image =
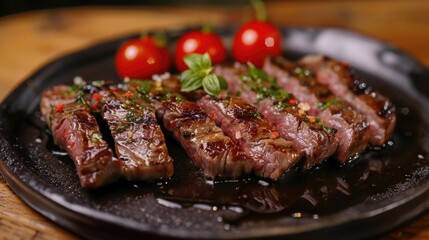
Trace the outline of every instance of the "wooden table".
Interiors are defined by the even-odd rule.
[[[130,8],[92,7],[37,11],[7,17],[0,19],[0,99],[4,98],[11,90],[38,68],[58,57],[104,40],[131,33],[158,28],[168,29],[203,23],[223,24],[243,21],[245,11],[239,6],[224,8],[210,6],[210,8],[197,7],[187,8],[162,7]],[[429,1],[401,1],[397,0],[385,1],[269,1],[267,8],[272,21],[277,24],[311,26],[331,26],[349,28],[389,42],[410,53],[429,67]],[[76,236],[47,219],[31,209],[16,196],[0,175],[0,239],[76,239]],[[429,239],[429,215],[424,215],[398,229],[379,238],[384,239],[409,239],[418,240]]]

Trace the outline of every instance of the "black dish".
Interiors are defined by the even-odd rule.
[[[291,171],[278,182],[272,182],[255,179],[245,179],[234,182],[207,182],[190,162],[183,150],[175,141],[167,137],[169,150],[175,161],[175,173],[172,179],[151,183],[121,181],[96,190],[85,190],[81,189],[72,161],[54,146],[49,132],[40,118],[38,107],[41,92],[47,87],[61,83],[72,84],[73,77],[78,75],[88,80],[117,79],[114,68],[113,59],[116,49],[125,38],[103,43],[57,60],[47,65],[24,82],[5,99],[0,108],[0,170],[9,185],[24,201],[39,212],[82,237],[94,239],[133,238],[247,239],[252,238],[274,239],[288,237],[292,239],[360,239],[378,235],[409,220],[428,208],[429,198],[429,71],[409,55],[391,46],[346,30],[302,28],[282,28],[287,57],[295,59],[305,54],[318,53],[349,62],[365,81],[391,99],[397,107],[398,122],[391,140],[381,149],[369,149],[354,162],[341,166],[334,161],[328,161],[320,167],[303,173]],[[235,28],[222,28],[217,30],[229,44]],[[173,47],[175,40],[185,31],[167,32]]]

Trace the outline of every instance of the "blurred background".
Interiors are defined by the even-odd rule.
[[[36,0],[32,1],[24,0],[2,0],[2,5],[0,11],[0,16],[3,16],[21,12],[26,11],[41,9],[48,9],[68,7],[87,6],[100,6],[104,5],[117,6],[127,6],[132,5],[136,6],[165,5],[187,6],[192,5],[235,5],[244,4],[248,2],[245,0],[184,0],[179,1],[175,0],[126,0],[122,1],[112,0],[90,0],[86,1],[82,0],[63,0],[59,1],[51,0]]]

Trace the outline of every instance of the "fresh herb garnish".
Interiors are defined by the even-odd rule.
[[[310,76],[311,72],[307,69],[299,67],[298,67],[293,70],[293,74],[297,77],[301,78]]]
[[[316,117],[315,122],[316,120],[316,123],[320,125],[327,133],[331,133],[333,129],[325,124],[320,118]]]
[[[139,79],[139,86],[136,88],[137,92],[141,94],[142,95],[147,95],[153,87],[154,83],[152,80],[146,80],[140,81]]]
[[[121,132],[125,130],[129,125],[129,123],[125,123],[125,124],[118,125],[116,128],[116,131]]]
[[[138,118],[134,113],[128,112],[125,117],[125,120],[128,122],[132,122],[136,120]]]
[[[338,104],[336,103],[342,104],[342,101],[341,100],[337,98],[332,98],[334,99],[331,99],[324,103],[322,102],[318,102],[317,105],[318,108],[323,111],[324,110],[326,109],[333,104]]]
[[[249,72],[248,76],[242,76],[241,79],[249,84],[251,90],[257,92],[257,99],[260,100],[267,98],[278,101],[287,100],[292,96],[288,92],[280,87],[277,82],[275,78],[270,76],[263,70],[256,67],[252,64],[248,63],[249,68]]]
[[[102,137],[100,134],[96,133],[93,133],[91,137],[92,141],[99,141],[103,138]]]
[[[73,94],[77,92],[77,91],[82,89],[84,85],[82,84],[74,84],[70,89],[66,91],[66,94]]]
[[[84,92],[83,90],[79,90],[78,94],[77,92],[77,97],[76,102],[80,103],[87,107],[89,107],[89,105],[85,98]]]
[[[91,85],[92,85],[99,88],[104,86],[105,85],[105,81],[103,80],[96,80],[92,82]]]
[[[277,103],[276,106],[279,110],[283,110],[291,106],[290,104],[282,101],[281,101]]]
[[[202,55],[200,54],[192,54],[184,57],[184,63],[190,68],[180,74],[181,88],[181,92],[189,92],[198,89],[202,87],[204,91],[211,95],[216,97],[222,90],[227,89],[227,83],[223,78],[219,77],[211,72],[213,69],[211,60],[209,55],[210,54],[206,53]]]

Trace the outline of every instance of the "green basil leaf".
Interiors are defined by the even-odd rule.
[[[217,76],[213,74],[208,74],[202,81],[202,85],[205,91],[209,94],[216,97],[220,93],[221,89],[221,88],[218,77]]]
[[[218,80],[219,80],[220,88],[223,90],[227,90],[228,88],[228,84],[224,78],[220,76],[217,76]]]
[[[185,71],[180,74],[179,77],[180,82],[182,82],[189,78],[190,78],[190,77],[193,72],[189,69]]]
[[[200,61],[201,65],[200,64],[202,70],[210,69],[212,68],[212,64],[210,56],[207,52],[203,54]]]
[[[183,59],[185,63],[188,67],[194,71],[197,71],[201,69],[202,68],[201,64],[202,60],[202,58],[201,54],[190,54],[186,56]]]
[[[196,73],[191,73],[187,78],[182,81],[181,87],[181,91],[183,92],[187,92],[195,90],[202,87],[202,79],[205,77],[200,74]]]

